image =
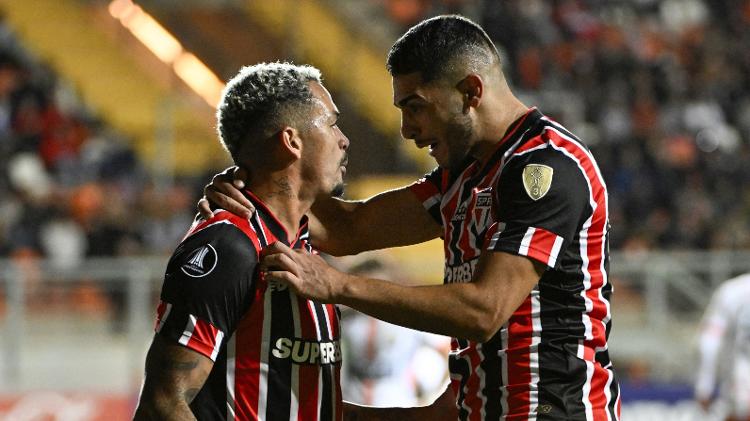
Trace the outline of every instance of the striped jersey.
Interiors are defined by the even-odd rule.
[[[266,281],[257,270],[260,252],[272,242],[281,241],[293,248],[314,252],[310,244],[306,216],[295,236],[289,236],[280,223],[266,206],[250,192],[245,192],[258,211],[248,220],[222,210],[217,211],[212,219],[196,221],[169,261],[157,313],[156,332],[212,359],[214,365],[204,385],[190,406],[198,419],[204,420],[337,421],[343,419],[340,384],[339,311],[334,305],[319,303],[299,297],[282,284]]]
[[[445,262],[444,283],[470,282],[480,253],[499,251],[525,256],[546,265],[546,269],[539,282],[512,316],[488,342],[479,343],[460,338],[453,338],[449,364],[460,420],[619,420],[619,389],[608,354],[607,341],[611,325],[610,298],[612,288],[608,281],[608,242],[609,222],[606,187],[593,156],[582,142],[563,127],[533,108],[511,125],[484,167],[478,161],[470,160],[462,171],[452,174],[439,167],[410,187],[427,210],[443,228]]]

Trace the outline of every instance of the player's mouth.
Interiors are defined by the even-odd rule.
[[[429,149],[433,149],[437,146],[437,142],[438,143],[436,139],[415,139],[415,143],[417,147],[421,149],[427,147],[431,148]]]

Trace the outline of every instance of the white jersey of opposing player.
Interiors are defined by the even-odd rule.
[[[449,338],[418,331],[391,324],[356,312],[346,313],[343,317],[342,339],[345,349],[344,366],[342,370],[342,382],[344,399],[358,403],[375,406],[416,406],[430,403],[432,398],[443,391],[448,377],[447,364],[447,355],[450,345]]]
[[[719,399],[727,408],[730,414],[736,417],[750,417],[750,273],[724,282],[714,294],[704,317],[699,343],[701,360],[696,383],[696,398],[701,399],[708,399],[716,387],[719,386]]]

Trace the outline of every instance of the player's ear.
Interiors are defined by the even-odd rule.
[[[298,129],[286,125],[278,134],[278,139],[281,150],[290,155],[295,157],[295,159],[300,159],[302,151],[302,143]]]
[[[463,97],[463,107],[464,111],[468,111],[469,108],[477,108],[481,102],[484,91],[484,82],[482,78],[479,74],[473,73],[468,75],[457,84],[456,87]]]

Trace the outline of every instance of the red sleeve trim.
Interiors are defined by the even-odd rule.
[[[187,324],[181,337],[179,343],[210,358],[215,361],[224,336],[223,332],[210,323],[196,318],[193,314],[189,315]]]

